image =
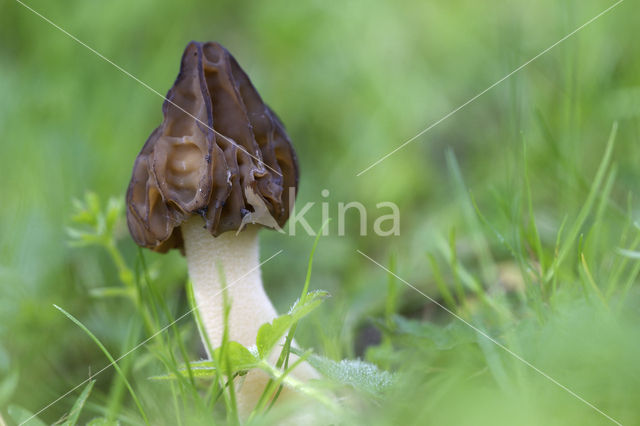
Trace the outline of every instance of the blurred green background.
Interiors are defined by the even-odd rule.
[[[595,285],[608,288],[614,266],[621,262],[617,247],[628,248],[639,230],[628,224],[638,219],[640,170],[640,56],[637,27],[638,3],[624,2],[364,175],[355,174],[613,4],[607,1],[366,1],[330,2],[166,1],[25,0],[27,4],[163,94],[176,78],[181,52],[190,40],[216,40],[228,48],[252,79],[259,92],[284,121],[300,158],[301,178],[298,206],[316,202],[307,218],[316,229],[321,225],[321,202],[327,202],[334,218],[338,202],[360,201],[368,208],[368,236],[358,236],[358,215],[347,215],[347,236],[337,237],[337,220],[330,223],[330,236],[321,240],[315,259],[312,287],[328,289],[334,297],[299,328],[298,341],[333,359],[361,356],[406,375],[386,410],[390,424],[411,412],[411,423],[428,416],[435,423],[538,424],[556,419],[557,424],[607,424],[607,419],[500,351],[512,388],[494,378],[482,383],[453,381],[442,387],[432,380],[431,361],[444,357],[453,376],[475,371],[477,349],[447,355],[426,344],[394,342],[391,349],[377,346],[382,336],[375,319],[384,317],[388,275],[356,252],[357,248],[385,265],[395,255],[398,275],[438,299],[437,270],[449,286],[457,281],[457,262],[512,314],[508,322],[468,314],[495,336],[509,330],[517,352],[624,423],[639,424],[640,414],[631,402],[640,398],[638,302],[633,259],[624,264],[632,283],[622,304],[630,307],[614,327],[598,319],[579,284],[584,277],[579,254],[583,252]],[[80,319],[114,352],[120,352],[135,309],[117,300],[92,298],[91,289],[118,284],[117,272],[106,253],[98,248],[72,248],[67,241],[73,200],[92,190],[102,199],[124,196],[134,159],[150,132],[161,122],[161,99],[14,1],[0,0],[0,414],[12,403],[36,411],[108,362],[92,342],[52,306],[55,302]],[[587,198],[614,122],[619,126],[609,170],[616,170],[599,216],[586,219],[557,281],[567,289],[555,311],[544,297],[541,310],[555,312],[537,319],[527,293],[522,258],[540,262],[526,235],[531,236],[530,220],[534,216],[547,265],[553,260],[557,235],[564,219],[570,228]],[[300,294],[313,237],[262,232],[263,259],[282,248],[285,254],[264,266],[265,285],[279,310],[285,310]],[[163,256],[145,252],[161,290],[176,312],[185,312],[185,260],[176,252]],[[452,320],[419,294],[398,283],[397,314],[446,325]],[[374,220],[383,212],[375,204],[386,201],[397,203],[401,212],[401,236],[381,238],[371,234]],[[118,228],[119,246],[132,268],[138,252],[122,221]],[[72,401],[64,400],[41,415],[51,423],[68,410]],[[98,377],[98,394],[108,392],[112,370]],[[526,211],[525,176],[529,182],[533,216]],[[447,258],[449,239],[455,232],[456,259]],[[195,360],[201,353],[196,341],[190,347]],[[513,399],[497,397],[492,385]],[[531,386],[516,386],[526,374]]]

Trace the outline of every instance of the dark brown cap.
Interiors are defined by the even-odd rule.
[[[191,42],[187,46],[182,57],[180,72],[163,105],[164,121],[153,131],[136,159],[126,197],[128,226],[133,238],[139,245],[161,252],[183,246],[179,225],[194,214],[205,218],[206,228],[214,237],[224,232],[239,230],[247,223],[257,223],[274,228],[283,226],[288,218],[290,207],[298,187],[298,168],[296,156],[283,125],[275,114],[263,101],[247,76],[230,53],[218,43]]]

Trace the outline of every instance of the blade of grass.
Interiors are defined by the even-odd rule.
[[[122,402],[122,398],[125,391],[125,384],[121,375],[116,375],[110,387],[107,404],[107,417],[109,420],[113,420],[117,417],[117,413],[121,410]],[[137,338],[140,333],[140,322],[135,320],[135,316],[130,322],[130,323],[126,340],[120,349],[122,353],[125,353],[133,347],[137,342]],[[126,375],[133,359],[132,357],[127,357],[121,361],[121,369]]]
[[[397,280],[393,274],[388,274],[387,291],[387,296],[385,299],[385,319],[388,327],[393,328],[394,321],[393,320],[393,316],[395,315],[397,307],[398,291]],[[389,260],[389,268],[393,273],[397,272],[397,259],[395,255],[390,255]]]
[[[551,289],[551,295],[555,295],[557,291],[558,275],[559,268],[560,264],[557,260],[559,253],[562,238],[566,224],[568,220],[568,215],[565,215],[560,225],[557,233],[555,246],[554,251],[554,258],[549,272],[552,276]],[[546,278],[544,282],[547,282]]]
[[[166,317],[167,322],[171,325],[170,327],[174,335],[188,373],[189,380],[195,393],[195,380],[192,373],[187,352],[179,332],[175,319],[164,300],[155,290],[154,286],[151,284],[151,280],[142,249],[139,246],[138,255],[139,261],[142,269],[146,287],[149,289],[150,299],[152,305],[159,304]],[[177,368],[177,363],[172,351],[168,350],[174,364]]]
[[[297,360],[288,367],[285,370],[282,374],[273,384],[275,388],[277,385],[277,391],[271,401],[269,405],[265,410],[266,413],[272,408],[280,395],[283,389],[283,382],[286,376],[291,373],[294,369],[308,358],[311,353],[310,349],[304,354],[300,356]]]
[[[457,254],[455,251],[455,247],[451,248],[451,240],[447,241],[441,235],[435,235],[435,243],[444,258],[449,264],[450,269],[455,273],[454,278],[457,276],[459,280],[457,293],[458,297],[462,297],[462,302],[458,303],[464,310],[466,302],[466,294],[461,284],[462,284],[474,294],[478,297],[481,302],[485,304],[499,314],[503,319],[508,320],[512,319],[512,314],[507,308],[499,303],[493,297],[488,297],[484,289],[473,275],[461,263],[457,261]],[[460,291],[463,294],[460,296]]]
[[[602,303],[605,308],[609,308],[608,307],[606,300],[604,296],[595,282],[590,271],[585,258],[584,253],[581,253],[581,262],[587,281],[591,288],[598,298]]]
[[[454,227],[452,227],[449,234],[448,246],[449,262],[451,271],[453,276],[454,287],[458,301],[463,311],[465,309],[466,303],[466,296],[464,290],[462,286],[462,282],[460,277],[457,257],[456,240],[456,232]],[[473,290],[477,293],[479,289],[474,288]]]
[[[469,192],[467,188],[455,154],[451,148],[446,151],[446,158],[447,166],[454,180],[463,212],[465,220],[471,232],[471,236],[476,257],[478,258],[482,275],[482,279],[485,283],[489,283],[494,280],[496,275],[495,268],[495,263],[492,257],[489,244],[485,237],[477,217],[474,213],[474,209],[469,197]]]
[[[321,392],[301,381],[291,376],[290,374],[300,363],[304,362],[311,353],[311,351],[307,351],[302,355],[288,368],[282,372],[272,366],[267,362],[263,360],[260,366],[264,371],[271,375],[274,380],[273,387],[287,384],[293,388],[313,398],[322,403],[333,412],[338,412],[338,407],[333,399]],[[263,401],[263,406],[267,404]]]
[[[79,418],[80,412],[81,412],[88,397],[96,381],[97,380],[91,380],[86,386],[74,404],[70,412],[67,420],[63,424],[63,426],[75,426]]]
[[[217,394],[214,388],[220,385],[223,381],[223,379],[220,371],[220,367],[216,358],[211,355],[214,354],[214,349],[207,333],[196,301],[192,282],[189,279],[186,284],[188,301],[189,301],[189,305],[194,315],[195,320],[201,339],[205,344],[205,350],[207,351],[208,357],[215,365],[216,377],[212,383],[211,388],[207,393],[207,394],[212,396]],[[227,393],[223,392],[222,394],[226,407],[230,404]],[[212,405],[215,401],[215,400],[209,401]]]
[[[183,376],[179,376],[177,385],[180,392],[176,392],[174,383],[169,384],[175,409],[176,421],[178,425],[182,424],[177,396],[182,395],[182,406],[186,409],[185,388],[190,390],[194,400],[203,410],[206,406],[198,393],[190,366],[188,356],[180,335],[175,319],[163,299],[156,291],[151,279],[142,248],[138,246],[135,274],[135,283],[141,298],[142,309],[148,306],[154,321],[154,329],[160,322],[157,305],[160,306],[165,315],[165,323],[170,324],[170,331],[165,342],[164,338],[160,333],[155,340],[159,343],[151,349],[154,354],[163,364],[168,372],[177,372],[178,364],[172,349],[171,332],[174,336],[187,367],[189,383]],[[163,353],[167,353],[169,360],[167,360]]]
[[[533,205],[530,180],[529,178],[527,150],[527,144],[523,143],[523,181],[526,196],[527,210],[529,218],[529,228],[533,234],[532,237],[534,250],[538,259],[539,265],[539,273],[540,277],[545,276],[546,264],[540,236],[538,230],[533,209]]]
[[[61,312],[85,332],[101,350],[109,360],[111,364],[117,372],[121,376],[135,403],[146,425],[150,425],[146,414],[136,394],[127,378],[113,357],[100,340],[77,319],[72,315],[59,306],[54,304],[53,306]]]
[[[598,254],[594,251],[600,247],[600,243],[603,229],[605,228],[605,223],[604,221],[609,203],[611,193],[617,174],[617,166],[613,163],[608,174],[605,183],[601,192],[599,201],[596,210],[595,217],[590,230],[589,246],[591,249],[589,250],[590,258],[595,258]]]
[[[562,263],[574,244],[584,223],[591,212],[596,198],[604,180],[607,168],[609,166],[615,142],[618,126],[617,122],[614,122],[608,139],[603,157],[597,170],[596,174],[589,191],[587,198],[561,246],[557,256],[554,260],[555,266]],[[545,278],[547,281],[551,279],[554,269],[553,267],[547,274]]]
[[[448,286],[444,280],[441,272],[437,262],[435,258],[432,254],[428,253],[427,256],[430,263],[431,268],[435,283],[445,303],[449,309],[456,311],[457,309],[456,303],[454,298]]]
[[[501,243],[509,252],[515,260],[518,258],[518,255],[514,249],[509,243],[503,234],[498,231],[486,218],[482,213],[477,204],[472,194],[470,198],[473,205],[476,213],[482,222],[496,237],[499,243]]]
[[[610,283],[605,294],[608,300],[618,288],[618,283],[622,281],[622,276],[629,262],[633,257],[624,254],[633,253],[640,245],[640,233],[637,233],[634,239],[628,249],[619,249],[618,253],[622,255],[615,269],[611,275]],[[623,237],[620,242],[623,243],[630,231],[630,225],[623,230]],[[624,291],[625,295],[626,291]]]
[[[626,280],[622,288],[622,295],[621,300],[619,304],[621,308],[622,307],[627,296],[629,291],[633,285],[637,278],[640,273],[640,253],[634,252],[633,251],[634,255],[633,259],[637,261],[631,269]],[[638,257],[634,257],[637,253]]]

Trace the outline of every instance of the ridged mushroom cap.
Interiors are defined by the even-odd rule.
[[[215,237],[224,232],[240,230],[246,223],[256,223],[272,228],[282,227],[288,218],[298,185],[298,167],[296,155],[283,125],[275,114],[263,101],[247,76],[230,53],[221,44],[190,42],[182,55],[180,71],[162,106],[164,121],[150,135],[136,159],[126,197],[128,226],[135,243],[162,253],[173,248],[184,248],[179,226],[193,214],[204,217],[207,230]]]

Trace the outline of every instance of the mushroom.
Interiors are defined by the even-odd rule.
[[[298,185],[298,166],[295,152],[280,120],[263,101],[247,76],[230,53],[221,44],[190,42],[184,51],[178,76],[163,104],[163,123],[151,133],[136,159],[126,197],[128,227],[133,238],[138,245],[163,253],[175,248],[185,255],[197,305],[209,340],[214,348],[221,344],[224,326],[223,307],[220,294],[224,285],[216,268],[220,266],[227,284],[231,305],[228,323],[230,339],[247,346],[255,345],[259,326],[276,318],[277,313],[263,288],[260,271],[258,233],[260,227],[280,229],[288,218]],[[268,378],[264,372],[250,371],[238,391],[238,409],[246,413],[258,399]],[[307,379],[316,373],[307,365],[302,364],[298,377]]]

